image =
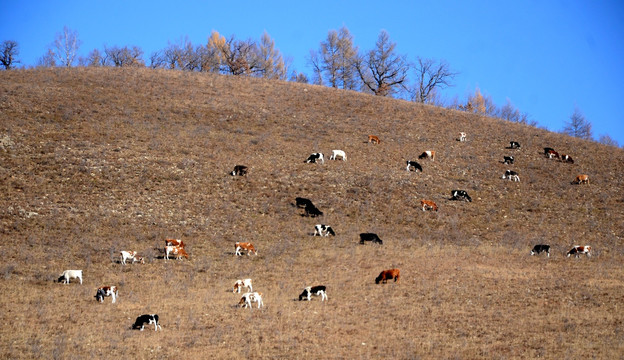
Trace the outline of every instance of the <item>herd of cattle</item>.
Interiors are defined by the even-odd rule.
[[[253,291],[252,279],[239,279],[234,283],[233,292],[240,294],[242,288],[246,288],[247,292],[243,293],[237,306],[251,308],[254,302],[259,309],[264,306],[261,292]],[[166,262],[173,255],[175,259],[189,258],[184,242],[178,239],[165,239],[164,254],[163,258]],[[322,212],[308,198],[295,197],[295,207],[304,209],[303,216],[310,217],[324,216]],[[131,328],[143,330],[145,325],[154,325],[155,331],[162,328],[158,321],[158,314],[145,314],[137,317]],[[313,295],[320,297],[322,302],[327,300],[326,286],[322,285],[305,287],[298,299],[310,301]],[[103,302],[105,297],[111,297],[114,304],[118,296],[117,286],[101,286],[96,289],[96,301]],[[399,281],[400,275],[400,270],[396,268],[382,271],[375,279],[376,284],[385,283],[389,280]],[[251,242],[235,242],[234,256],[242,256],[245,251],[248,256],[252,254],[257,255],[257,251]],[[134,251],[120,251],[120,264],[126,265],[128,261],[144,264],[145,260]],[[65,270],[59,277],[58,282],[69,283],[71,279],[78,279],[82,285],[83,279],[82,270]],[[591,257],[592,246],[587,245],[583,246],[575,245],[567,252],[566,257],[574,256],[578,258],[582,254]],[[573,164],[574,160],[568,155],[561,155],[550,147],[546,147],[543,154],[550,159],[558,159],[562,162]],[[314,236],[335,236],[336,232],[331,226],[323,224],[316,224],[314,230]],[[364,244],[369,241],[375,244],[383,245],[383,241],[376,233],[361,233],[359,244]],[[472,199],[465,190],[451,190],[451,200],[472,202]],[[531,250],[530,255],[545,253],[550,257],[550,245],[544,244],[537,244]],[[432,200],[423,199],[420,203],[423,211],[438,211],[438,205]],[[243,165],[236,165],[230,175],[235,176],[247,176],[249,167]],[[313,153],[306,159],[305,163],[324,163],[324,155],[320,153]],[[329,160],[338,160],[347,161],[347,154],[342,150],[333,150]],[[519,182],[520,178],[518,172],[507,169],[501,178]],[[406,170],[423,172],[422,166],[416,161],[408,160]],[[582,174],[573,179],[572,184],[589,184],[589,175]],[[435,161],[435,151],[426,150],[417,158]],[[380,144],[381,140],[376,135],[368,135],[368,142],[374,144]],[[503,164],[514,165],[514,156],[504,156]],[[520,144],[512,140],[508,149],[520,149]],[[461,132],[458,141],[462,142],[466,141],[466,133]]]

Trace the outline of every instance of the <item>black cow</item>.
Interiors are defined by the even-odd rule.
[[[157,314],[146,314],[144,315],[140,315],[135,321],[135,322],[132,327],[134,329],[138,329],[142,331],[144,330],[144,326],[147,324],[148,325],[153,323],[155,326],[155,331],[157,331],[159,327],[162,331],[161,325],[157,323],[159,318]]]
[[[367,241],[371,241],[374,243],[383,244],[383,241],[379,238],[377,234],[373,233],[361,233],[360,236],[360,244],[364,244],[366,240]]]
[[[324,214],[318,208],[311,203],[310,203],[306,205],[305,210],[305,216],[314,217],[318,216],[322,216]]]
[[[237,175],[242,176],[243,176],[247,175],[248,169],[248,167],[243,165],[237,165],[233,168],[235,169],[229,174],[233,176]]]
[[[510,141],[510,144],[509,149],[520,149],[520,144],[518,142],[514,141]]]
[[[319,296],[321,296],[321,301],[327,300],[328,298],[326,292],[326,286],[321,285],[317,285],[319,286],[307,287],[305,288],[303,292],[299,295],[299,301],[305,300],[310,301],[312,295]]]
[[[315,163],[318,161],[322,161],[320,162],[324,164],[324,157],[322,153],[314,153],[310,155],[305,162],[306,163]]]
[[[504,160],[503,163],[506,164],[513,164],[514,162],[514,157],[512,156],[504,156]]]
[[[409,161],[409,160],[405,163],[407,163],[407,167],[406,170],[409,171],[410,171],[410,167],[413,167],[415,172],[419,170],[422,172],[423,170],[420,164],[415,161]]]
[[[308,206],[308,204],[313,205],[310,199],[300,197],[296,197],[295,200],[295,206],[299,208],[304,208]]]
[[[473,200],[471,198],[465,190],[453,190],[452,192],[452,196],[451,200],[462,200],[470,202]]]
[[[535,245],[531,251],[531,255],[533,256],[534,255],[539,254],[543,252],[546,252],[548,258],[550,255],[550,245],[538,244],[539,245]]]

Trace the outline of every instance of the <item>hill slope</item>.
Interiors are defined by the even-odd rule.
[[[624,249],[624,150],[516,124],[445,109],[316,86],[205,74],[139,69],[72,69],[0,71],[0,186],[0,233],[5,260],[0,285],[3,291],[0,336],[11,341],[0,345],[2,357],[99,356],[110,357],[133,353],[151,357],[297,357],[301,356],[398,358],[431,357],[614,357],[623,354],[621,303],[624,297],[624,272],[621,266]],[[229,293],[234,280],[253,277],[255,288],[265,294],[264,310],[235,309],[239,296]],[[161,251],[165,237],[183,238],[192,260],[163,262]],[[128,330],[136,315],[158,312],[165,330],[161,333]],[[329,301],[294,302],[305,285],[327,284]],[[120,285],[119,303],[95,303],[95,288],[102,285]],[[325,214],[320,218],[307,218],[293,204],[296,196],[310,198]],[[146,265],[121,266],[118,262],[118,250],[136,250],[147,257]],[[63,269],[84,269],[85,285],[53,283]],[[397,284],[375,285],[373,280],[382,269],[401,268],[402,279]],[[252,241],[259,251],[259,256],[234,258],[234,241]],[[563,257],[573,244],[592,244],[595,257],[578,259]],[[544,158],[542,149],[548,146],[575,158],[574,165]],[[384,246],[357,245],[359,232],[376,232],[384,241]],[[315,223],[330,224],[337,232],[336,238],[311,237]],[[532,246],[541,242],[552,245],[552,258],[527,256]],[[472,203],[449,201],[451,189],[466,189],[473,199]],[[419,200],[433,199],[441,209],[436,213],[421,212]],[[304,164],[309,153],[325,152],[326,164]],[[228,176],[236,163],[251,167],[248,177]],[[346,150],[348,161],[327,161],[332,149]],[[506,168],[520,172],[520,183],[500,179]],[[405,172],[405,160],[419,160],[424,172]],[[591,185],[570,185],[576,174],[589,174]],[[436,150],[436,161],[416,159],[425,150]],[[380,136],[381,145],[366,143],[368,133]],[[502,164],[503,155],[513,155],[517,161],[511,166]],[[504,149],[511,140],[521,142],[521,150]],[[455,141],[460,131],[468,133],[468,142]]]

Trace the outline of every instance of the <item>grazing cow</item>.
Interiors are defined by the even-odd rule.
[[[305,162],[306,163],[317,163],[319,160],[323,165],[324,163],[324,157],[322,153],[314,153],[310,155]]]
[[[121,264],[126,265],[126,261],[132,259],[132,263],[137,262],[144,264],[144,258],[142,257],[137,256],[137,252],[135,251],[120,251],[121,260]]]
[[[311,200],[307,199],[308,198],[296,197],[295,200],[295,206],[299,208],[304,208],[309,205],[307,204],[312,204]]]
[[[104,297],[112,297],[112,303],[116,303],[116,297],[118,297],[118,290],[116,286],[102,286],[97,289],[95,297],[97,301],[102,302],[104,301]]]
[[[452,198],[449,200],[462,200],[470,202],[473,200],[471,198],[465,190],[453,190],[451,194],[452,194]]]
[[[314,236],[327,236],[331,235],[334,236],[336,235],[334,231],[331,226],[326,225],[322,224],[317,224],[316,226],[315,224],[315,229]]]
[[[252,302],[256,302],[258,304],[258,308],[262,307],[263,305],[262,297],[262,293],[258,292],[248,292],[243,294],[238,304],[239,306],[244,307],[249,307],[251,310],[252,304]]]
[[[506,170],[506,171],[502,177],[502,179],[510,179],[508,180],[519,182],[520,180],[518,173],[514,171],[510,170]]]
[[[537,244],[539,245],[535,245],[531,251],[531,256],[545,252],[547,253],[547,257],[550,257],[550,245],[549,245]]]
[[[560,158],[561,162],[572,163],[573,165],[574,161],[569,155],[562,154]]]
[[[381,141],[380,140],[378,137],[379,136],[372,135],[368,135],[368,142],[371,143],[376,144],[380,144]]]
[[[240,293],[243,287],[247,288],[249,292],[253,292],[252,283],[252,279],[248,278],[249,279],[237,280],[235,283],[233,287],[233,293],[236,292]]]
[[[165,258],[164,256],[165,261],[169,259],[169,255],[171,254],[175,255],[176,260],[181,260],[183,256],[184,257],[189,260],[189,256],[188,254],[183,247],[179,246],[165,246]]]
[[[330,160],[336,160],[336,157],[339,156],[341,157],[343,161],[346,161],[347,159],[346,153],[342,150],[332,150],[332,155],[330,156]]]
[[[438,211],[438,207],[436,203],[430,200],[421,200],[420,203],[423,211],[430,210]]]
[[[311,296],[313,295],[317,296],[321,296],[321,301],[324,301],[328,299],[326,292],[326,286],[320,285],[316,286],[310,287],[306,287],[303,291],[299,296],[299,301],[305,300],[310,301],[311,301]]]
[[[514,157],[512,156],[504,156],[504,159],[503,164],[513,164],[514,162]]]
[[[544,150],[544,154],[547,158],[548,157],[548,153],[552,151],[554,151],[554,149],[550,147],[545,147]]]
[[[162,331],[162,328],[158,322],[159,318],[157,314],[146,314],[144,315],[140,315],[135,321],[135,322],[132,327],[134,329],[139,329],[140,331],[144,331],[144,326],[147,325],[154,324],[155,326],[155,331],[156,331],[160,328]]]
[[[165,242],[165,246],[175,246],[183,248],[185,248],[185,245],[183,241],[178,239],[166,239]]]
[[[550,160],[551,159],[555,158],[560,159],[559,153],[556,151],[550,148],[546,154],[546,158],[547,156]]]
[[[428,158],[432,160],[433,162],[435,159],[435,151],[425,151],[417,158],[421,159]]]
[[[248,257],[252,252],[256,255],[257,255],[257,251],[255,249],[253,244],[249,242],[236,242],[235,245],[235,255],[238,256],[242,256],[241,250],[246,250]]]
[[[592,247],[588,245],[582,246],[575,245],[567,254],[567,257],[569,257],[574,254],[577,259],[581,254],[586,254],[587,257],[591,257],[591,253]]]
[[[573,182],[571,183],[574,184],[589,184],[589,179],[588,175],[584,174],[580,175],[577,175]]]
[[[303,215],[310,217],[322,216],[323,214],[323,212],[321,211],[315,206],[311,203],[305,206],[305,214]]]
[[[406,162],[407,164],[406,170],[409,171],[412,166],[414,169],[414,171],[418,171],[419,169],[422,173],[423,170],[420,164],[415,161],[411,161],[409,160]]]
[[[462,142],[466,141],[466,133],[464,132],[460,132],[460,135],[458,141]]]
[[[58,282],[62,282],[65,284],[69,284],[70,280],[71,279],[78,278],[81,284],[83,283],[82,270],[65,270],[60,276],[58,280]]]
[[[383,241],[379,238],[377,234],[373,233],[362,233],[358,236],[360,236],[360,244],[364,244],[366,240],[367,241],[372,241],[373,243],[377,243],[381,245],[383,244]]]
[[[510,141],[510,145],[509,148],[512,149],[520,149],[520,144],[518,142],[514,141]]]
[[[399,281],[400,275],[400,270],[398,269],[392,269],[388,270],[383,270],[375,280],[376,285],[377,284],[381,283],[379,282],[386,283],[388,279],[389,280],[390,280],[394,279],[394,283],[395,282]]]
[[[247,175],[248,169],[248,167],[243,165],[237,165],[233,168],[235,169],[229,174],[233,176],[237,175],[239,176],[243,176]]]

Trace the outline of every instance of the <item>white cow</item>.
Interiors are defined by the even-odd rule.
[[[342,150],[332,150],[332,155],[330,156],[330,160],[336,160],[336,157],[339,156],[341,157],[343,161],[346,161],[347,159],[346,153]]]
[[[82,270],[65,270],[60,276],[58,280],[60,283],[61,281],[65,284],[69,284],[71,278],[72,279],[77,278],[80,280],[80,284],[82,284],[83,280],[82,275]]]
[[[262,297],[262,293],[258,292],[248,292],[243,294],[240,301],[239,300],[239,305],[242,307],[249,307],[251,310],[252,302],[256,302],[258,304],[258,308],[262,307],[263,305]]]

